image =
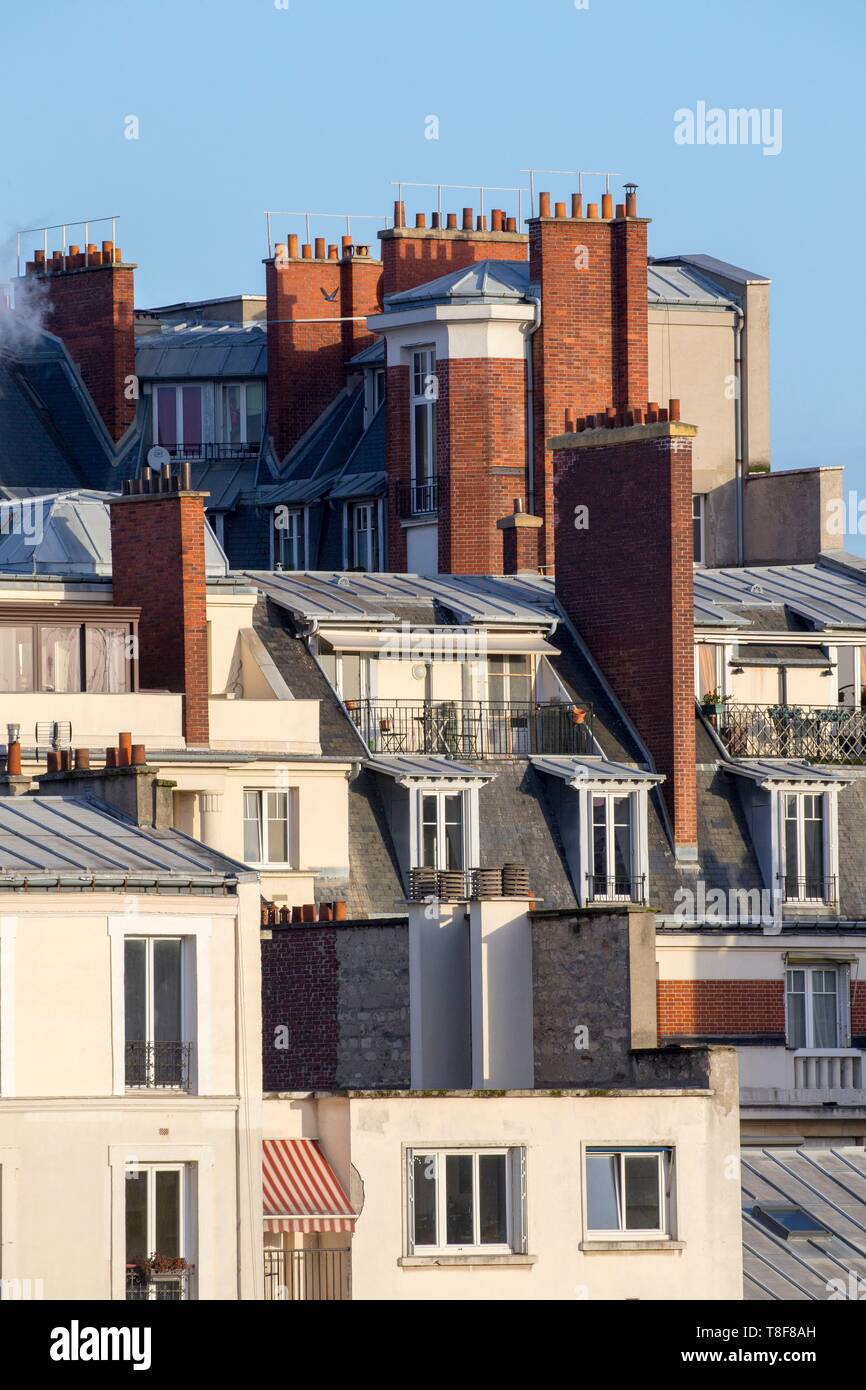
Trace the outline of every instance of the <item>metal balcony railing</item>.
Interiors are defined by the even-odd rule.
[[[257,457],[261,446],[257,443],[243,444],[234,444],[215,442],[203,442],[195,444],[168,446],[167,451],[172,458],[180,460],[205,461],[228,461],[249,459]]]
[[[838,705],[832,706],[757,705],[730,703],[714,710],[705,710],[730,755],[739,758],[781,757],[820,763],[866,763],[866,710]]]
[[[187,1301],[189,1297],[189,1270],[161,1274],[146,1275],[135,1267],[128,1267],[126,1275],[126,1301]]]
[[[190,1042],[132,1040],[125,1043],[125,1075],[127,1088],[188,1090],[190,1086],[192,1047]]]
[[[596,903],[608,903],[625,902],[642,905],[646,904],[646,875],[634,877],[622,874],[609,876],[587,873],[588,899]]]
[[[345,702],[350,716],[372,752],[431,754],[476,759],[542,754],[589,754],[594,751],[591,708],[561,704],[467,701],[414,702],[407,700],[365,699]]]
[[[830,905],[836,904],[837,900],[835,875],[827,877],[820,874],[797,877],[780,875],[781,900],[786,904],[802,902],[807,903],[820,903]]]
[[[331,1249],[287,1250],[265,1248],[264,1256],[265,1301],[349,1301],[351,1297],[351,1254],[349,1250]]]
[[[406,517],[431,514],[438,512],[438,480],[434,478],[421,482],[404,482],[400,481],[395,483],[395,494],[397,513],[400,517]]]

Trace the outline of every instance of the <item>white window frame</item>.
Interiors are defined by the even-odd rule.
[[[431,345],[420,345],[410,349],[409,372],[410,407],[410,480],[413,488],[421,487],[435,480],[437,476],[436,433],[436,420],[438,396],[438,379],[435,347]],[[424,429],[426,435],[429,472],[424,478],[418,476],[415,415],[418,405],[426,408]],[[417,390],[416,381],[420,376],[422,389]],[[429,394],[431,382],[434,384],[434,394]]]
[[[175,396],[176,447],[180,453],[187,447],[183,438],[183,418],[182,395],[184,389],[196,389],[200,390],[201,408],[201,436],[200,447],[204,449],[205,444],[209,442],[209,423],[208,394],[206,382],[192,380],[184,382],[168,382],[154,381],[152,410],[153,424],[153,443],[159,445],[159,416],[158,393],[163,390],[174,390]]]
[[[215,432],[218,437],[215,442],[232,447],[246,447],[248,443],[248,424],[247,391],[252,386],[258,386],[261,391],[261,407],[262,435],[264,435],[265,408],[266,402],[264,380],[256,378],[252,380],[246,379],[228,380],[219,382],[217,398],[217,428]],[[225,414],[229,388],[240,388],[241,396],[241,410],[240,414],[241,440],[234,442],[225,437]],[[261,439],[255,443],[261,445]]]
[[[370,558],[372,564],[364,567],[366,572],[378,572],[381,561],[381,535],[378,500],[360,500],[349,505],[349,548],[352,568],[360,565],[358,539],[359,534],[369,534],[371,538],[370,549],[371,553]],[[358,518],[362,514],[366,515],[369,524],[367,530],[362,532],[357,524]]]
[[[210,954],[212,919],[208,917],[154,916],[130,914],[108,916],[111,968],[112,1090],[115,1096],[126,1097],[125,1056],[125,937],[179,936],[183,942],[183,1006],[184,1032],[193,1043],[188,1090],[171,1095],[209,1095],[211,1086],[212,1036]],[[158,1100],[162,1091],[153,1091],[152,1095]]]
[[[410,797],[410,869],[423,867],[423,796],[436,796],[438,801],[437,843],[440,861],[443,857],[444,845],[445,806],[443,798],[448,795],[461,795],[462,801],[464,871],[478,868],[480,861],[480,831],[478,807],[478,787],[463,784],[422,783],[413,788]],[[435,867],[444,870],[444,863]]]
[[[116,1301],[126,1301],[126,1267],[125,1184],[127,1170],[143,1166],[184,1164],[187,1168],[189,1254],[185,1257],[195,1266],[193,1297],[199,1301],[217,1298],[217,1217],[214,1149],[209,1145],[179,1145],[163,1141],[159,1143],[140,1143],[110,1144],[109,1149],[111,1208],[110,1216],[111,1298]]]
[[[674,1145],[624,1145],[599,1144],[584,1144],[582,1170],[584,1225],[584,1236],[590,1240],[618,1241],[663,1240],[673,1239],[673,1213],[675,1209],[676,1156]],[[625,1181],[626,1161],[632,1157],[654,1157],[658,1158],[659,1209],[661,1216],[661,1226],[654,1228],[630,1228],[623,1225],[625,1218]],[[619,1228],[609,1229],[591,1227],[589,1223],[589,1157],[593,1155],[616,1156],[619,1160],[617,1167],[617,1201],[620,1217]]]
[[[817,903],[826,905],[834,902],[838,896],[837,881],[838,866],[836,862],[835,845],[835,830],[831,823],[831,817],[835,826],[835,806],[829,794],[822,789],[806,789],[786,790],[782,788],[779,794],[779,815],[780,847],[778,859],[778,876],[785,883],[784,904],[798,904]],[[807,876],[802,871],[805,863],[805,811],[804,800],[807,795],[820,801],[822,826],[823,878],[821,897],[799,895],[799,881]],[[787,868],[787,846],[788,826],[787,797],[797,798],[797,896],[789,895]]]
[[[786,1046],[797,1053],[812,1052],[842,1051],[850,1048],[850,978],[847,965],[833,960],[817,961],[811,962],[787,961],[785,969],[785,1024]],[[815,1043],[815,1020],[813,1002],[814,975],[816,971],[833,973],[836,980],[836,1023],[837,1041],[829,1047]],[[794,971],[803,971],[805,976],[805,1040],[801,1045],[791,1042],[791,1026],[789,978]]]
[[[496,1145],[448,1146],[433,1144],[405,1148],[406,1216],[406,1251],[411,1256],[511,1255],[526,1253],[526,1149],[521,1146]],[[446,1157],[469,1157],[473,1158],[473,1215],[474,1235],[479,1236],[480,1207],[478,1200],[479,1159],[484,1156],[500,1156],[505,1158],[507,1243],[481,1243],[479,1239],[470,1244],[448,1244],[441,1239],[447,1231],[445,1164]],[[436,1166],[437,1243],[433,1245],[417,1245],[414,1236],[414,1162],[415,1158],[432,1160]]]
[[[706,565],[706,495],[701,493],[692,493],[692,538],[693,562],[696,567],[700,567]],[[699,522],[699,557],[694,557],[694,522]]]
[[[271,568],[275,569],[278,563],[285,570],[301,572],[308,568],[306,561],[308,552],[308,507],[286,508],[283,513],[278,506],[274,512],[274,521],[271,533]],[[278,518],[284,515],[287,519],[295,519],[294,535],[290,527],[280,525]],[[293,548],[292,561],[302,560],[303,563],[286,563],[286,552],[290,544]]]
[[[181,1162],[130,1162],[126,1165],[126,1178],[132,1174],[145,1173],[147,1177],[147,1254],[164,1253],[157,1250],[155,1233],[156,1189],[156,1173],[161,1172],[175,1172],[179,1174],[179,1257],[185,1259],[190,1266],[194,1264],[191,1253],[193,1248],[192,1194],[193,1178],[188,1164]],[[186,1275],[186,1301],[195,1301],[195,1271],[192,1267]],[[126,1236],[126,1212],[124,1203],[124,1264],[126,1269],[128,1259],[125,1248]],[[156,1283],[148,1289],[148,1301],[156,1301]]]
[[[245,860],[251,867],[266,868],[293,868],[293,840],[296,816],[294,789],[289,787],[243,787],[243,802],[244,842],[246,838],[246,796],[255,795],[258,800],[258,835],[260,858],[253,860]],[[266,827],[273,820],[280,821],[280,817],[271,817],[268,813],[267,797],[281,795],[286,797],[286,833],[285,838],[288,857],[284,860],[272,860],[261,856],[267,851],[267,838]]]
[[[186,977],[190,965],[188,944],[182,936],[173,937],[160,933],[158,937],[144,932],[138,934],[130,932],[124,937],[124,949],[128,941],[140,940],[145,942],[145,1038],[138,1040],[148,1044],[155,1042],[154,947],[155,941],[177,941],[180,947],[180,963],[181,1037],[176,1040],[181,1045],[189,1044],[194,1049],[190,1035],[193,1020],[189,1017],[190,995]],[[186,1089],[179,1086],[162,1086],[155,1088],[164,1093],[174,1091],[182,1093]],[[138,1094],[151,1088],[146,1086],[128,1086],[128,1093]],[[124,957],[124,1005],[126,983]],[[148,1068],[148,1076],[152,1075],[152,1061]]]
[[[639,885],[640,881],[635,867],[638,856],[636,852],[637,827],[636,820],[635,793],[620,788],[614,790],[600,789],[588,790],[587,803],[588,822],[587,827],[587,900],[593,902],[631,902],[633,898],[632,888]],[[608,894],[596,895],[594,885],[594,819],[595,803],[597,799],[603,799],[605,806],[605,826],[607,873],[605,877],[609,880],[616,876],[609,872],[614,860],[613,850],[614,840],[614,803],[618,800],[625,800],[627,804],[629,823],[630,860],[628,868],[630,891],[626,894]]]

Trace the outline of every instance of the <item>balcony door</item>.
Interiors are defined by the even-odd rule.
[[[531,705],[533,676],[532,659],[529,655],[489,656],[488,663],[488,708],[486,718],[488,724],[486,746],[493,752],[505,755],[530,753],[532,749],[531,727],[532,709]]]
[[[186,1165],[181,1164],[150,1164],[128,1168],[125,1179],[125,1219],[126,1295],[129,1301],[181,1301],[190,1298],[190,1272],[185,1266],[190,1264],[188,1205],[189,1195]]]
[[[126,1087],[131,1088],[156,1088],[187,1089],[189,1085],[190,1059],[190,1043],[184,1041],[183,1014],[183,942],[181,938],[162,936],[149,938],[129,936],[124,941],[124,960]]]
[[[633,844],[631,796],[627,795],[600,793],[591,795],[590,882],[590,896],[592,900],[629,901],[632,897]]]

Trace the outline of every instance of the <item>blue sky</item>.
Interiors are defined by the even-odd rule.
[[[520,166],[613,169],[639,184],[639,212],[652,217],[650,253],[707,252],[772,277],[773,429],[774,467],[845,463],[848,486],[866,490],[866,408],[862,367],[864,192],[861,160],[866,12],[865,0],[725,0],[587,0],[445,0],[422,4],[394,0],[260,0],[84,0],[76,7],[47,0],[6,10],[2,23],[4,71],[0,97],[0,276],[12,270],[10,237],[16,228],[117,213],[124,256],[137,262],[138,305],[263,289],[265,207],[384,213],[392,201],[391,179],[517,184]],[[757,146],[682,146],[674,142],[674,111],[703,101],[714,106],[781,109],[782,151],[769,157]],[[126,117],[138,117],[139,139],[124,138]],[[425,119],[438,117],[439,139],[425,139]],[[564,195],[573,181],[544,180]]]

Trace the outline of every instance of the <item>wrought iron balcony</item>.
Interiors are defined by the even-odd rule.
[[[221,461],[239,461],[256,458],[260,449],[259,443],[235,444],[216,442],[202,442],[194,444],[170,446],[166,450],[172,458],[179,460],[204,461],[210,462]]]
[[[819,763],[841,763],[854,764],[866,762],[866,710],[838,705],[830,706],[759,705],[729,703],[706,712],[730,755],[739,758],[788,758]]]
[[[835,906],[837,899],[835,875],[827,877],[819,873],[802,877],[780,876],[781,896],[784,904],[799,903],[818,903]]]
[[[646,905],[646,878],[644,874],[634,878],[627,874],[620,874],[609,877],[602,875],[587,873],[588,897],[591,902],[604,904],[625,903]]]
[[[438,755],[475,759],[524,756],[531,754],[590,754],[595,750],[592,734],[592,711],[588,706],[459,700],[424,702],[405,700],[366,699],[345,701],[350,716],[372,752]]]
[[[265,1301],[349,1301],[351,1297],[351,1252],[346,1249],[312,1249],[290,1250],[265,1248],[264,1256]]]
[[[187,1042],[165,1041],[144,1041],[132,1040],[125,1043],[125,1075],[127,1088],[142,1089],[173,1089],[187,1091],[190,1086],[192,1044]]]
[[[400,517],[410,517],[437,513],[438,507],[438,479],[434,477],[424,482],[395,482],[395,493],[397,513]]]
[[[174,1271],[166,1273],[145,1274],[139,1267],[127,1267],[126,1280],[126,1301],[187,1301],[189,1297],[189,1270]]]

